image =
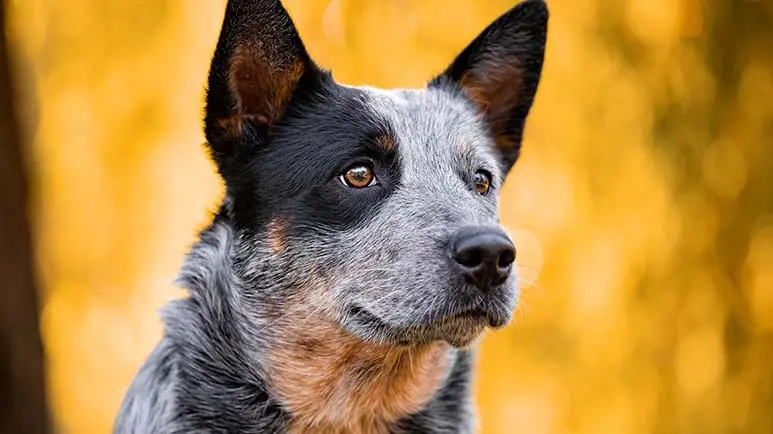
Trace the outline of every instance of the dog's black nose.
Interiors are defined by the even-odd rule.
[[[454,259],[460,267],[466,280],[482,289],[486,289],[491,286],[503,283],[508,277],[515,259],[515,249],[509,238],[499,231],[491,229],[483,230],[464,230],[458,234],[453,246]]]

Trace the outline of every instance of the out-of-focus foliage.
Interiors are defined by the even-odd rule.
[[[523,156],[505,187],[501,218],[516,234],[524,292],[515,325],[486,339],[480,359],[477,393],[484,433],[773,433],[773,2],[758,0],[551,0],[552,17],[544,78],[526,135]],[[9,0],[9,37],[17,54],[25,126],[33,144],[39,265],[44,285],[43,331],[49,359],[52,404],[64,434],[107,433],[127,384],[162,332],[156,312],[165,301],[182,293],[171,284],[184,253],[219,198],[222,189],[204,152],[200,123],[204,79],[223,13],[224,0]],[[504,0],[285,0],[312,55],[342,82],[390,87],[421,85],[512,2]]]

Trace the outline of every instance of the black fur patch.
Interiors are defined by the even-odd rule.
[[[337,85],[329,79],[325,79],[309,90],[301,89],[296,95],[285,117],[260,144],[250,143],[251,152],[243,151],[242,160],[229,177],[229,191],[234,203],[233,217],[238,230],[260,231],[264,223],[275,217],[281,217],[287,221],[289,231],[300,231],[321,227],[342,230],[367,220],[368,216],[378,210],[378,203],[387,197],[400,183],[400,171],[395,152],[378,147],[376,140],[382,136],[393,136],[390,125],[368,108],[361,91]],[[353,164],[364,163],[372,165],[379,183],[375,186],[361,189],[348,188],[339,181],[338,176]]]

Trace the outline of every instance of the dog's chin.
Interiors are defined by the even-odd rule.
[[[493,315],[477,309],[462,312],[449,316],[443,317],[431,323],[395,326],[388,323],[369,311],[360,307],[352,307],[348,311],[342,324],[347,330],[365,341],[380,345],[405,346],[428,344],[433,342],[444,341],[455,348],[467,348],[478,342],[486,328],[500,328],[507,324],[508,318],[501,315]]]
[[[486,326],[482,324],[466,324],[464,325],[459,325],[452,328],[446,328],[439,333],[437,333],[438,338],[446,342],[450,345],[457,348],[465,349],[470,347],[477,343],[482,336],[486,328]]]

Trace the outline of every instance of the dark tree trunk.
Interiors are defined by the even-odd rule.
[[[4,2],[0,1],[0,434],[40,434],[48,432],[49,416],[46,407],[43,352],[38,319],[38,306],[28,213],[28,189],[21,147],[21,139],[13,109],[13,90],[10,77],[10,64],[5,35],[5,17]]]

